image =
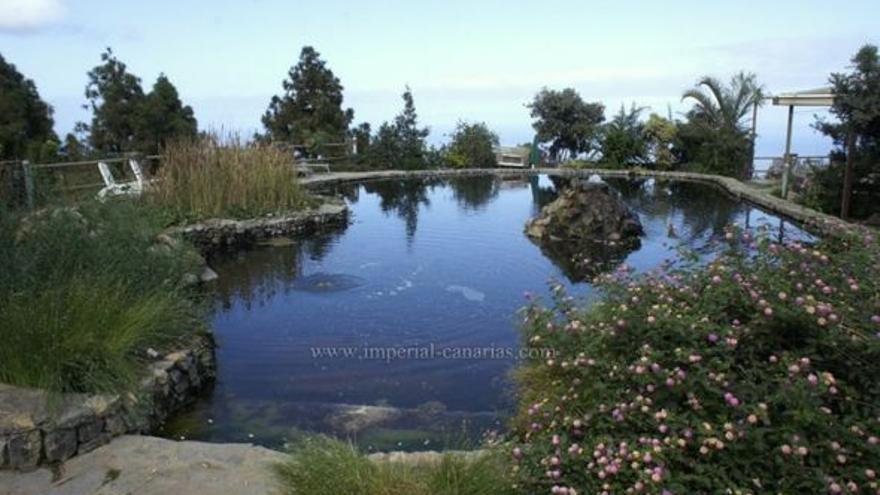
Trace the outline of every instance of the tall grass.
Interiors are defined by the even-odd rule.
[[[185,307],[170,293],[156,289],[148,293],[135,292],[119,280],[79,276],[38,290],[31,289],[8,295],[1,303],[4,309],[0,314],[0,382],[61,392],[119,392],[132,386],[144,368],[137,356],[144,356],[146,348],[167,342],[186,328],[189,319]]]
[[[157,174],[158,184],[150,199],[172,214],[176,220],[191,220],[210,217],[227,216],[237,217],[262,215],[267,213],[296,210],[308,204],[308,197],[298,183],[292,155],[271,145],[255,144],[244,144],[237,136],[221,137],[214,133],[191,140],[178,141],[168,144],[163,151],[162,163]]]
[[[183,275],[197,268],[197,253],[185,245],[168,246],[157,242],[156,236],[162,229],[162,219],[144,205],[128,201],[113,201],[105,204],[90,202],[71,208],[46,209],[24,216],[0,211],[0,382],[42,388],[57,392],[121,392],[134,383],[147,347],[162,348],[178,335],[193,330],[199,323],[198,312],[180,284]]]
[[[352,445],[318,435],[306,440],[294,450],[290,461],[273,466],[275,474],[285,495],[347,494],[352,495],[482,495],[514,493],[512,486],[506,477],[504,463],[493,454],[475,456],[447,453],[437,462],[414,464],[387,461],[373,462],[361,453]]]

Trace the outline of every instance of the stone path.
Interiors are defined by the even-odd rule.
[[[69,460],[59,469],[42,468],[36,471],[25,473],[0,470],[0,495],[241,495],[265,495],[278,493],[269,468],[270,464],[286,459],[282,453],[246,444],[214,444],[198,442],[178,442],[154,437],[125,435],[117,438],[110,444]]]

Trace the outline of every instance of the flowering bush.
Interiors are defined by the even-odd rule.
[[[522,401],[514,421],[511,457],[517,483],[530,493],[579,494],[655,493],[670,494],[723,493],[880,493],[880,409],[880,251],[865,233],[815,244],[774,244],[765,233],[730,229],[724,237],[730,248],[712,262],[674,266],[635,278],[624,268],[597,281],[605,296],[601,302],[583,309],[556,286],[553,308],[534,303],[523,310],[525,346],[554,349],[553,358],[528,362],[517,372]]]

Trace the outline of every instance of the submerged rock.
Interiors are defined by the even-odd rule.
[[[331,292],[348,290],[363,285],[364,279],[353,275],[318,272],[310,275],[299,278],[293,282],[292,286],[294,290],[298,290],[310,292]]]
[[[216,271],[207,266],[205,266],[200,274],[199,278],[202,283],[206,283],[211,282],[220,278]]]
[[[639,247],[643,229],[638,217],[623,201],[617,192],[605,182],[590,181],[577,181],[561,192],[558,198],[545,206],[537,217],[527,222],[525,230],[526,235],[541,248],[543,254],[552,260],[572,282],[584,281],[610,269],[628,254]]]
[[[346,433],[352,433],[357,432],[369,427],[373,426],[399,418],[402,413],[400,409],[390,407],[362,405],[344,405],[339,407],[337,411],[328,417],[325,422],[332,428]]]
[[[458,293],[462,295],[462,296],[469,301],[478,302],[482,302],[485,298],[485,294],[475,289],[469,287],[458,285],[450,285],[445,288],[446,292]]]

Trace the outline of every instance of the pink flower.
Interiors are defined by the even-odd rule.
[[[728,392],[724,394],[724,398],[727,404],[732,407],[737,407],[740,403],[739,399],[729,392]]]

